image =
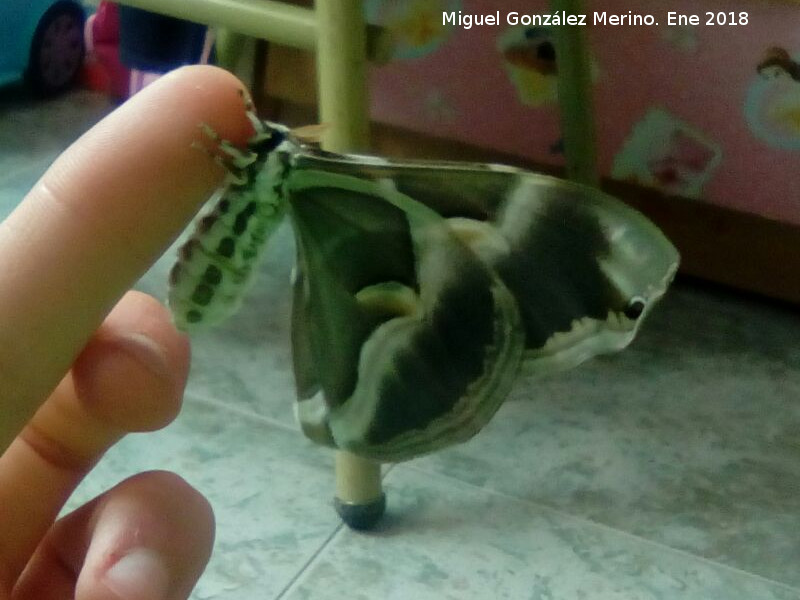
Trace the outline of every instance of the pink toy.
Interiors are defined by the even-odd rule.
[[[119,60],[119,18],[117,4],[101,0],[95,14],[89,17],[86,23],[85,34],[87,49],[87,57],[85,71],[85,82],[88,87],[108,94],[118,99],[124,99],[128,97],[130,72]]]

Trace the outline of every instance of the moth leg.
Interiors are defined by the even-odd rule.
[[[214,150],[198,142],[193,142],[191,146],[204,152],[226,171],[226,184],[243,185],[247,183],[248,179],[245,169],[257,160],[256,152],[245,152],[220,137],[215,130],[205,123],[201,123],[199,127],[204,135],[215,144]]]
[[[226,159],[199,142],[192,142],[191,147],[204,153],[225,170],[226,174],[225,184],[244,185],[248,181],[246,173],[241,169],[237,168],[231,161]]]
[[[222,139],[216,131],[211,126],[206,123],[200,123],[198,126],[202,133],[216,145],[219,145],[222,141]]]
[[[244,152],[226,140],[222,140],[219,144],[218,149],[230,158],[230,162],[238,169],[241,170],[245,169],[252,164],[256,162],[258,155],[254,152]]]
[[[205,136],[212,140],[215,144],[217,149],[229,158],[230,163],[236,170],[243,170],[256,161],[258,157],[254,151],[246,152],[235,146],[228,141],[221,138],[215,130],[205,123],[201,123],[199,127]]]

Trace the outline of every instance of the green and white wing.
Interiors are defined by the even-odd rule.
[[[301,169],[294,172],[286,185],[298,249],[298,270],[294,284],[293,349],[298,392],[298,416],[305,433],[314,440],[381,461],[401,461],[470,438],[486,424],[503,401],[517,373],[525,343],[517,304],[504,281],[457,238],[442,216],[381,182],[365,181],[344,175]]]
[[[642,215],[613,198],[593,189],[550,178],[531,175],[519,176],[515,185],[486,221],[454,216],[447,219],[449,225],[506,283],[518,303],[525,329],[526,348],[523,366],[525,372],[545,374],[571,368],[596,355],[621,350],[633,340],[644,318],[664,292],[675,275],[679,260],[677,251],[662,233]]]
[[[305,155],[297,166],[339,172],[358,172],[359,177],[377,182],[391,180],[395,189],[439,214],[454,234],[468,245],[492,272],[499,276],[514,297],[522,318],[525,340],[524,371],[532,373],[548,373],[572,367],[595,355],[620,350],[632,341],[643,319],[666,290],[677,270],[680,255],[666,237],[644,216],[614,198],[589,187],[509,167],[461,163],[394,162],[368,157],[325,155]]]

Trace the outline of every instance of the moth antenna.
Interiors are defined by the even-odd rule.
[[[216,153],[196,142],[192,142],[192,147],[205,150],[211,156],[220,159],[227,170],[240,170],[244,169],[255,162],[258,158],[256,153],[252,152],[246,152],[235,146],[228,141],[221,138],[215,130],[205,123],[201,123],[199,126],[204,135],[213,141],[216,145],[217,150],[231,159],[227,160]]]
[[[324,134],[330,127],[330,125],[326,123],[321,123],[317,124],[312,124],[298,127],[291,130],[291,134],[300,141],[304,143],[318,145],[321,141],[321,139]]]
[[[218,143],[222,140],[219,135],[211,126],[206,123],[201,123],[197,126],[205,136],[214,142]]]

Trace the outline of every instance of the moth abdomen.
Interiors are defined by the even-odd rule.
[[[253,190],[232,188],[227,191],[211,212],[199,219],[193,234],[179,252],[179,259],[170,275],[171,288],[169,302],[178,326],[185,329],[193,326],[216,324],[235,312],[246,289],[256,263],[271,232],[282,218],[282,209],[278,198],[261,198]]]
[[[209,253],[198,243],[189,260],[176,262],[170,274],[170,287],[169,303],[178,328],[185,329],[198,324],[214,324],[232,312],[238,304],[238,289],[245,285],[246,275],[231,268],[222,262],[219,257]]]

